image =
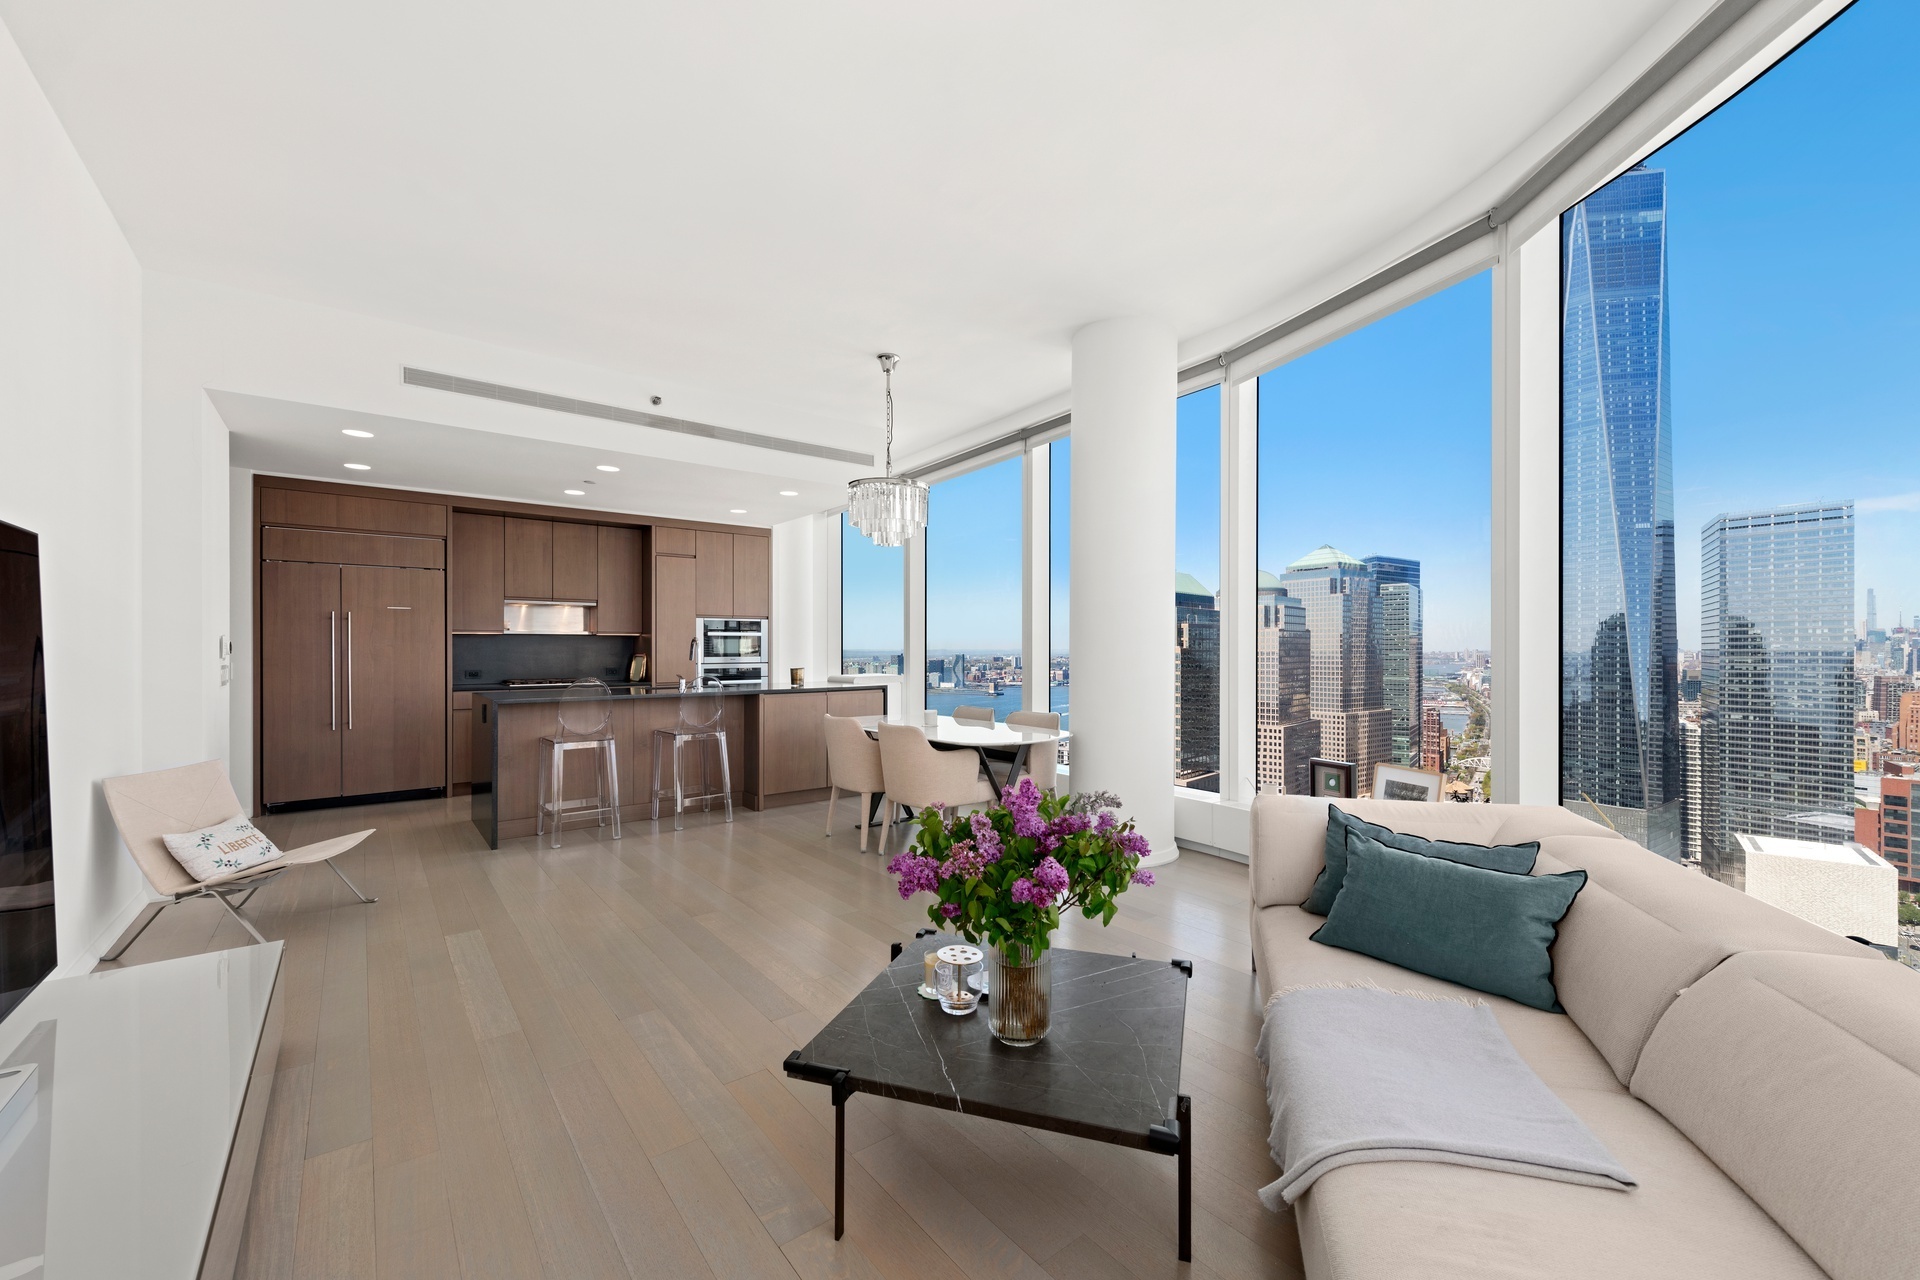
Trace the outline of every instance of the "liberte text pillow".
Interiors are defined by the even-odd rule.
[[[171,855],[198,883],[235,873],[280,857],[282,852],[242,814],[198,831],[162,837]]]

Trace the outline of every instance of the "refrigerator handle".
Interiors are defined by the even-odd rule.
[[[346,660],[345,665],[346,685],[347,729],[352,730],[354,722],[353,664],[352,610],[345,613],[346,635]]]
[[[338,715],[339,699],[338,676],[338,642],[337,611],[329,611],[329,664],[330,686],[330,731],[337,732],[339,728]]]

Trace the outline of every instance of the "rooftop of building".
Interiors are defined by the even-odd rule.
[[[1286,571],[1290,573],[1335,568],[1362,570],[1367,568],[1365,562],[1324,543],[1322,546],[1289,564]]]
[[[1862,845],[1851,841],[1835,844],[1780,837],[1751,835],[1742,833],[1735,836],[1749,856],[1757,854],[1779,857],[1790,857],[1843,865],[1890,866],[1885,860]]]

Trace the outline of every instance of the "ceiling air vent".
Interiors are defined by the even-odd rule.
[[[871,466],[875,460],[873,455],[712,425],[668,416],[409,367],[403,367],[403,380],[406,384],[570,414],[601,419],[787,453]]]

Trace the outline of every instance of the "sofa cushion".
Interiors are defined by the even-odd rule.
[[[1418,972],[1456,981],[1475,990],[1507,996],[1531,1007],[1561,1012],[1555,997],[1550,952],[1557,926],[1588,879],[1584,869],[1546,877],[1518,874],[1402,851],[1355,831],[1348,838],[1346,877],[1324,926],[1313,935],[1313,941],[1370,955]]]
[[[1533,1280],[1820,1280],[1823,1274],[1802,1249],[1698,1149],[1650,1107],[1623,1093],[1554,1086],[1556,1092],[1639,1182],[1635,1190],[1623,1193],[1480,1169],[1420,1161],[1355,1165],[1329,1171],[1294,1205],[1306,1273],[1318,1280]]]
[[[1477,867],[1520,874],[1530,873],[1540,848],[1536,841],[1521,845],[1490,846],[1398,832],[1347,813],[1337,805],[1330,805],[1323,843],[1323,866],[1303,907],[1311,913],[1327,915],[1344,882],[1350,837],[1360,835],[1393,849]]]
[[[1295,906],[1261,908],[1254,916],[1254,939],[1262,990],[1269,996],[1285,987],[1364,983],[1387,989],[1480,999],[1492,1008],[1515,1048],[1549,1086],[1626,1093],[1604,1059],[1567,1016],[1528,1007],[1502,997],[1476,992],[1457,984],[1407,970],[1378,959],[1312,942],[1309,936],[1325,922]]]
[[[1903,1131],[1920,1090],[1920,974],[1881,959],[1751,950],[1734,956],[1684,991],[1655,1029],[1632,1076],[1632,1090],[1679,1128],[1764,1209],[1836,1280],[1867,1280],[1912,1273],[1920,1257],[1920,1222],[1900,1166]]]
[[[1553,983],[1562,1006],[1609,1063],[1618,1081],[1629,1081],[1645,1042],[1678,993],[1730,954],[1726,946],[1709,935],[1679,929],[1639,908],[1596,879],[1590,881],[1560,924],[1553,950]],[[1541,855],[1540,867],[1564,865],[1550,854]]]

